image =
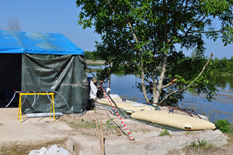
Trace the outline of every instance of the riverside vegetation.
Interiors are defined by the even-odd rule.
[[[233,76],[233,57],[232,57],[229,59],[228,59],[225,57],[221,58],[223,59],[218,59],[217,57],[215,58],[210,60],[209,66],[208,69],[210,74],[212,75],[229,76]],[[85,57],[87,60],[87,65],[94,66],[99,66],[104,65],[104,61],[100,60],[94,61],[92,61],[92,52],[88,51],[85,51],[84,53]],[[193,51],[191,57],[195,57],[195,51]],[[94,71],[98,71],[101,69],[98,69]],[[205,58],[203,57],[203,59],[207,59]]]

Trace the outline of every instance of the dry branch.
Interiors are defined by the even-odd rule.
[[[186,87],[180,90],[175,91],[169,94],[164,98],[163,99],[161,102],[158,103],[161,105],[161,103],[168,99],[168,97],[176,93],[185,91],[187,89],[201,76],[208,64],[210,60],[213,56],[213,52],[205,65],[202,70],[196,78]]]

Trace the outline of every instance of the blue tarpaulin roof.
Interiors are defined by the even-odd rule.
[[[54,33],[39,33],[31,32],[11,31],[0,31],[0,53],[16,53],[20,54],[24,53],[33,54],[40,54],[61,55],[84,55],[84,51],[78,47],[72,42],[63,35],[62,34]]]

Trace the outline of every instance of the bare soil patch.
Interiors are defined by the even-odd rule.
[[[42,147],[48,148],[56,143],[60,147],[66,148],[64,143],[69,139],[73,140],[83,150],[82,154],[91,149],[93,155],[97,152],[101,152],[96,124],[95,120],[97,120],[99,129],[101,120],[103,124],[103,133],[105,138],[106,152],[113,149],[113,152],[118,151],[116,147],[123,146],[137,146],[131,150],[134,150],[133,155],[139,154],[147,149],[153,149],[153,145],[148,144],[154,144],[167,145],[167,143],[175,141],[178,139],[197,138],[209,133],[209,131],[195,131],[191,132],[183,131],[175,132],[168,130],[171,136],[165,136],[157,137],[160,133],[164,132],[164,129],[140,123],[140,122],[129,119],[122,119],[136,141],[130,141],[129,136],[125,129],[122,126],[118,117],[112,114],[112,112],[108,110],[92,110],[81,116],[78,116],[74,114],[65,114],[54,121],[52,118],[27,118],[24,114],[22,124],[17,118],[18,108],[0,108],[0,155],[21,155],[28,154],[30,150],[39,149]],[[203,150],[205,154],[219,154],[233,151],[233,138],[229,136],[229,143],[227,146],[217,147],[212,147],[207,150]],[[196,149],[189,148],[186,150],[173,150],[167,154],[180,154],[182,152],[187,154],[194,153],[192,154],[199,153]],[[146,143],[145,147],[143,143]],[[144,147],[137,147],[142,146]]]
[[[65,148],[66,146],[64,145],[68,138],[56,138],[58,139],[48,140],[40,140],[35,143],[36,142],[30,143],[32,142],[25,141],[24,143],[20,142],[12,142],[2,143],[0,147],[0,155],[27,155],[29,154],[31,150],[38,150],[42,148],[42,147],[46,147],[48,148],[52,146],[53,144],[57,144],[58,147],[62,147]]]

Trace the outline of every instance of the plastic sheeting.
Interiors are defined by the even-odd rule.
[[[0,31],[0,53],[10,53],[25,54],[23,53],[32,54],[39,54],[60,55],[84,55],[84,51],[78,47],[72,42],[63,35],[62,34],[54,33],[42,33],[30,32],[10,31]]]
[[[72,155],[67,150],[61,147],[62,148],[58,148],[57,145],[52,145],[48,150],[44,147],[43,147],[39,150],[34,150],[30,151],[29,155]]]
[[[50,90],[59,92],[65,99],[68,105],[67,106],[63,98],[59,94],[55,93],[55,106],[56,112],[68,113],[75,112],[79,113],[84,111],[86,109],[88,98],[88,82],[85,69],[86,65],[85,60],[80,56],[65,55],[61,56],[55,55],[38,55],[22,54],[22,75],[21,90],[23,91],[34,90],[32,91],[46,90]],[[26,96],[26,99],[22,106],[22,113],[45,112],[49,112],[50,108],[50,99],[46,96],[36,96]],[[24,100],[24,96],[22,96],[22,100]],[[35,102],[34,106],[31,105]]]
[[[93,82],[92,81],[91,79],[90,82],[90,94],[89,92],[90,96],[89,94],[90,97],[88,98],[92,99],[96,99],[97,88]]]
[[[84,58],[83,60],[84,51],[78,47],[63,35],[54,33],[39,33],[31,32],[9,31],[0,31],[0,107],[5,106],[10,101],[14,94],[14,90],[21,91],[29,91],[50,90],[59,92],[64,97],[66,101],[57,93],[55,95],[55,106],[56,112],[71,113],[72,111],[78,113],[82,112],[86,109],[88,98],[88,81],[86,77],[85,65],[86,65]],[[49,112],[50,108],[50,99],[46,96],[35,96],[37,97],[31,96],[22,96],[22,112],[24,113],[43,112],[41,113]],[[18,94],[13,102],[14,103],[18,103]]]

